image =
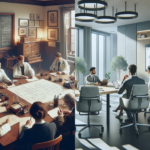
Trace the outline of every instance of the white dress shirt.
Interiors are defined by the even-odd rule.
[[[0,137],[4,136],[4,135],[10,131],[11,129],[10,125],[7,123],[3,125],[0,127]]]
[[[25,62],[24,63],[24,75],[27,76],[34,76],[35,74],[34,70],[32,68],[29,63]],[[21,74],[22,76],[21,68],[19,63],[17,63],[13,68],[13,78],[20,78]]]
[[[8,78],[8,77],[3,69],[0,69],[0,82],[3,82],[8,83],[12,81]]]

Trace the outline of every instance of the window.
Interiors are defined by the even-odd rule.
[[[75,32],[76,34],[75,25],[75,10],[68,10],[65,17],[66,23],[66,47],[67,59],[70,60],[74,61],[75,57]]]
[[[91,55],[92,59],[92,67],[96,67],[96,73],[99,77],[102,80],[104,77],[104,57],[105,41],[105,35],[103,35],[99,33],[92,32],[92,57]]]

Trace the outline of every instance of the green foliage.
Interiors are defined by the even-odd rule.
[[[78,72],[82,72],[80,73],[85,74],[87,68],[87,64],[86,64],[85,60],[79,57],[75,57],[75,70]]]
[[[128,64],[127,63],[123,56],[116,56],[112,59],[111,64],[111,70],[116,71],[116,70],[120,71],[121,70],[126,71],[127,69]]]
[[[105,73],[105,77],[109,80],[111,77],[110,76],[111,72],[107,72],[109,73]]]

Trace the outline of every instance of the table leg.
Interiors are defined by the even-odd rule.
[[[110,119],[110,94],[107,94],[107,103],[106,107],[107,115],[107,125],[109,125]]]

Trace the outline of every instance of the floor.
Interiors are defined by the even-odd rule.
[[[138,127],[140,134],[138,137],[136,136],[135,131],[133,127],[126,128],[122,130],[122,134],[119,133],[120,124],[120,120],[116,119],[115,116],[118,115],[119,112],[115,113],[111,110],[113,110],[118,106],[119,102],[119,95],[115,94],[111,94],[113,95],[110,95],[110,102],[111,106],[110,111],[110,124],[108,128],[107,129],[106,120],[106,102],[103,102],[103,105],[101,113],[97,116],[93,115],[90,117],[91,121],[91,123],[103,124],[105,129],[101,138],[105,145],[114,146],[121,150],[125,150],[122,146],[122,145],[129,144],[133,146],[138,149],[143,150],[150,150],[150,129],[149,131],[148,127]],[[76,132],[76,148],[81,148],[84,150],[94,150],[105,149],[102,147],[98,148],[92,147],[90,147],[91,144],[85,142],[85,140],[82,140],[78,138],[78,131],[83,127],[77,127]],[[148,115],[147,113],[146,118],[143,113],[140,113],[138,119],[139,117],[139,122],[143,124],[148,124],[147,119],[150,115],[149,113]],[[76,119],[85,123],[87,122],[87,116],[80,116],[77,111],[76,114]],[[123,121],[127,118],[125,111],[124,114],[122,117]],[[106,99],[105,95],[101,98]],[[131,149],[129,150],[135,150],[133,149],[135,148]],[[94,137],[97,138],[97,136]]]

